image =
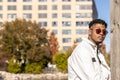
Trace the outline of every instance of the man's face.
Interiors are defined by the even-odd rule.
[[[100,24],[94,24],[89,30],[89,37],[92,42],[96,44],[97,43],[102,43],[105,38],[105,37],[107,33],[105,26],[106,25]]]

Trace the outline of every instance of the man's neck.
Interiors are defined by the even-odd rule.
[[[94,40],[89,37],[88,38],[91,42],[97,46],[98,44],[99,46],[99,43],[94,41]]]

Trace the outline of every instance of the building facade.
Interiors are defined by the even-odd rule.
[[[49,30],[49,34],[50,32],[54,32],[56,36],[60,46],[59,50],[64,50],[73,45],[75,40],[78,44],[81,40],[81,37],[87,37],[88,29],[88,24],[92,19],[97,17],[96,6],[95,8],[94,0],[0,0],[0,26],[2,25],[4,21],[9,21],[14,20],[17,18],[24,19],[22,18],[30,20],[35,21],[42,27],[44,27]]]

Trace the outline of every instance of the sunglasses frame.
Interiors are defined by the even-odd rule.
[[[108,31],[105,29],[101,30],[103,29],[98,28],[96,29],[95,30],[96,34],[100,34],[102,32],[103,35],[107,35]],[[93,30],[92,28],[91,30]]]

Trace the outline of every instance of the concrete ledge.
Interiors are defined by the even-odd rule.
[[[3,80],[67,80],[67,75],[68,77],[67,73],[60,73],[62,72],[53,73],[39,74],[15,74],[2,71],[0,71],[1,77],[2,75]]]

